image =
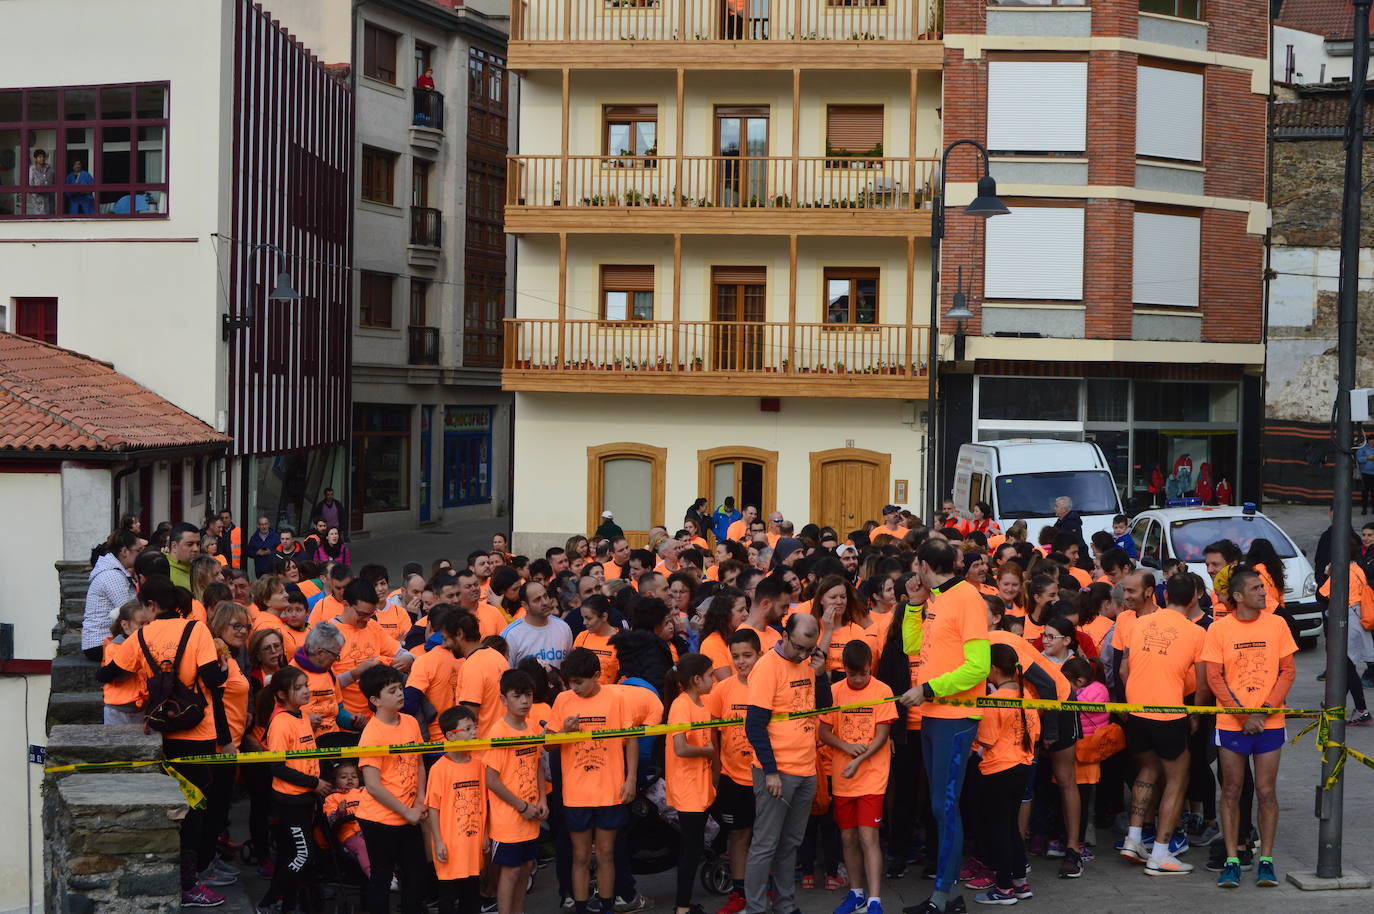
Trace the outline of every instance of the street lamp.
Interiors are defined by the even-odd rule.
[[[935,437],[936,416],[935,411],[938,372],[940,247],[944,232],[944,213],[947,165],[950,154],[957,146],[968,145],[977,149],[982,161],[984,174],[978,179],[976,198],[963,209],[967,214],[983,218],[1010,213],[1008,207],[997,197],[995,180],[990,173],[989,154],[983,144],[971,139],[960,139],[949,144],[944,150],[939,171],[938,192],[933,201],[931,241],[931,276],[929,341],[927,362],[928,394],[926,447],[925,523],[933,525],[938,502],[936,490],[937,483]],[[973,318],[960,289],[956,294],[954,307],[948,316],[959,321]]]
[[[955,322],[955,341],[954,361],[962,361],[965,356],[965,338],[963,330],[964,321],[973,319],[974,315],[967,305],[967,299],[963,288],[962,265],[958,267],[956,291],[953,296],[953,306],[945,315],[945,320],[951,320]]]
[[[254,295],[247,295],[245,299],[243,314],[237,317],[222,312],[222,341],[229,342],[232,331],[246,329],[251,326],[254,310]],[[267,301],[295,301],[301,298],[300,294],[294,289],[290,272],[280,271],[276,273],[273,287],[267,294]],[[267,243],[251,244],[255,257],[264,249],[270,250],[285,260],[287,255],[277,246]]]

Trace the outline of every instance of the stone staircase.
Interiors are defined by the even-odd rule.
[[[53,640],[58,643],[57,655],[52,664],[51,691],[47,715],[48,730],[59,724],[102,724],[103,692],[95,677],[99,664],[87,659],[81,651],[81,632],[90,565],[84,562],[57,562],[56,567],[59,576],[60,600],[57,622],[53,630]]]

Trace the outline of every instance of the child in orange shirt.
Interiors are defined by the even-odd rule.
[[[103,712],[103,721],[105,725],[135,724],[142,726],[145,720],[143,705],[146,694],[146,681],[138,677],[126,677],[120,680],[107,683],[103,686],[104,707]],[[102,666],[112,663],[116,648],[152,618],[152,611],[135,599],[124,603],[114,615],[110,628],[111,637],[104,641]]]
[[[489,835],[492,845],[491,863],[499,869],[496,896],[499,914],[518,914],[523,911],[525,887],[538,855],[539,823],[549,817],[541,762],[542,748],[536,745],[489,749],[484,754],[487,788],[489,792]],[[529,673],[519,668],[502,673],[500,684],[501,698],[507,713],[488,730],[488,737],[495,739],[539,736],[544,728],[530,719],[536,685]]]
[[[368,911],[390,911],[391,875],[399,869],[402,914],[419,914],[427,857],[420,825],[428,815],[426,804],[426,772],[418,753],[360,757],[358,763],[366,792],[356,812],[372,867],[366,896]],[[380,663],[364,671],[358,685],[373,716],[361,733],[359,746],[384,746],[423,743],[423,739],[417,719],[401,712],[404,705],[403,675],[394,668]]]
[[[428,825],[438,886],[439,914],[478,914],[480,907],[480,876],[484,863],[487,810],[485,775],[486,766],[477,753],[469,751],[448,751],[429,770],[425,801],[428,811]],[[471,740],[477,737],[477,714],[469,707],[457,705],[442,712],[437,719],[439,727],[446,741]]]
[[[335,792],[324,800],[324,812],[329,822],[336,829],[336,836],[346,852],[355,859],[365,877],[370,877],[371,869],[365,842],[356,818],[357,809],[365,793],[361,785],[361,777],[357,765],[350,761],[344,761],[336,767],[333,774]]]
[[[289,631],[290,636],[294,638],[297,644],[304,645],[305,639],[308,632],[306,624],[308,616],[308,602],[303,592],[298,587],[287,585],[286,590],[288,605],[282,611],[280,617],[284,625]]]
[[[753,750],[741,724],[720,730],[720,764],[721,770],[713,812],[716,818],[729,833],[728,847],[731,864],[732,891],[720,911],[726,914],[738,914],[746,905],[744,879],[755,811],[751,773]],[[735,675],[719,681],[705,699],[714,719],[742,719],[747,715],[748,678],[759,658],[762,646],[756,631],[742,627],[730,635],[727,642]]]
[[[970,880],[969,888],[987,890],[974,898],[978,903],[1007,905],[1032,896],[1026,879],[1027,861],[1018,815],[1029,778],[1040,728],[1038,715],[1023,708],[984,709],[974,744],[981,750],[976,784],[970,785],[969,796],[979,797],[980,857],[995,873],[990,879]],[[1024,695],[1024,682],[1015,647],[995,642],[991,647],[989,680],[994,698],[1018,698]]]
[[[820,721],[820,740],[831,748],[830,757],[834,819],[839,829],[846,866],[850,875],[851,888],[835,914],[858,912],[881,914],[880,881],[885,863],[879,837],[890,766],[889,731],[897,713],[892,702],[826,714]],[[837,706],[891,699],[891,688],[871,676],[873,653],[867,642],[856,638],[846,643],[840,656],[847,678],[832,687],[833,701]]]
[[[712,730],[700,729],[675,733],[670,736],[670,747],[665,753],[665,782],[667,802],[677,811],[682,840],[676,880],[676,914],[690,914],[693,886],[703,853],[707,811],[714,801],[718,757]],[[703,654],[689,653],[681,656],[665,692],[681,691],[672,699],[667,720],[669,724],[711,721],[712,714],[702,699],[711,692],[714,681],[712,674],[714,662]]]

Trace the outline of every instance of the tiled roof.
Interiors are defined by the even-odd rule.
[[[0,332],[0,452],[114,452],[227,444],[231,441],[200,420],[117,371],[112,365],[67,349],[12,334]]]
[[[1297,100],[1276,102],[1272,109],[1272,132],[1278,138],[1296,138],[1306,135],[1341,136],[1345,129],[1349,108],[1348,85],[1333,87],[1337,91],[1326,91],[1327,87],[1320,87],[1324,91],[1303,92]],[[1374,94],[1366,94],[1366,137],[1374,126]]]
[[[1282,8],[1275,21],[1277,25],[1297,30],[1321,35],[1328,40],[1334,41],[1351,40],[1353,36],[1353,8],[1348,0],[1283,0]],[[1374,23],[1374,11],[1371,11],[1371,22]]]

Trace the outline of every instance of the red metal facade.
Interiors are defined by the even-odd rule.
[[[350,429],[350,347],[352,219],[351,215],[353,98],[349,85],[334,76],[257,5],[238,0],[235,13],[233,169],[229,291],[233,316],[253,315],[250,328],[231,332],[229,420],[234,455],[267,455],[345,443]],[[287,271],[300,300],[267,301],[277,272]],[[261,245],[273,245],[283,256]]]

